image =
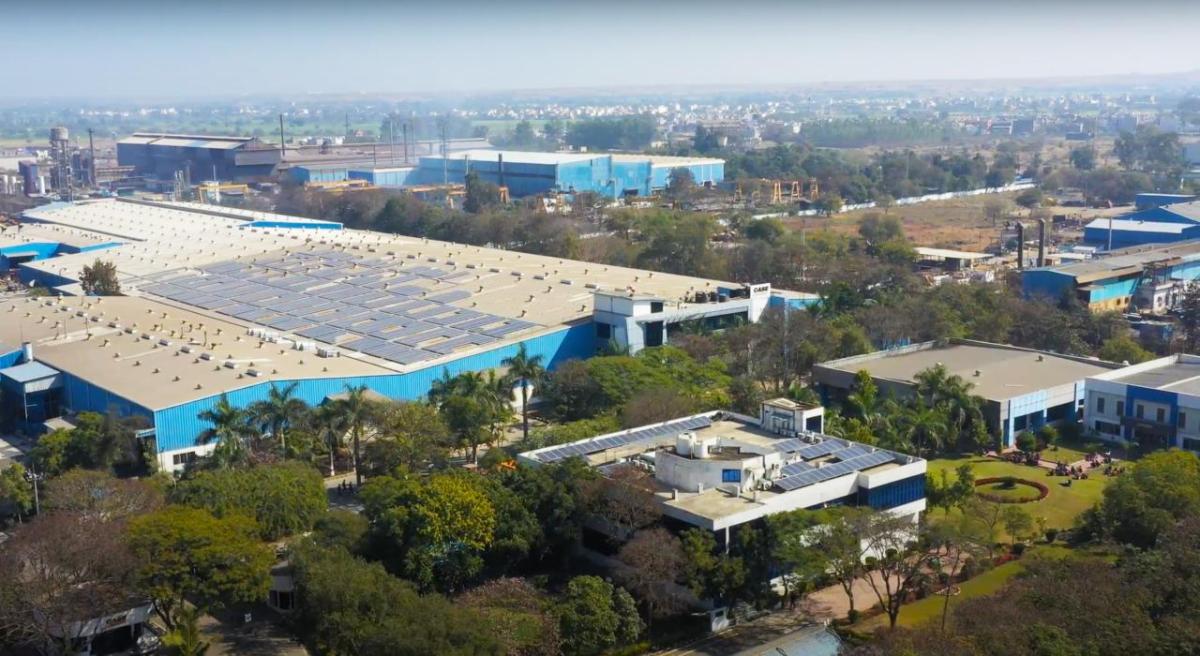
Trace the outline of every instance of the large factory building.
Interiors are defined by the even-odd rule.
[[[335,223],[201,205],[108,199],[43,206],[24,213],[30,239],[68,243],[115,241],[101,256],[116,265],[125,297],[88,297],[79,295],[78,273],[97,253],[46,250],[41,257],[13,262],[22,280],[53,288],[64,296],[11,299],[0,304],[0,381],[10,408],[32,424],[64,413],[113,410],[147,418],[162,468],[172,470],[213,448],[197,439],[208,426],[197,417],[223,396],[241,408],[265,397],[273,384],[298,383],[297,396],[313,405],[358,384],[393,399],[419,399],[441,375],[498,368],[523,345],[553,368],[571,358],[587,358],[612,340],[633,350],[666,342],[689,322],[756,321],[768,307],[800,308],[816,300],[814,296],[771,289],[769,285],[732,283],[343,228]]]
[[[405,187],[448,184],[462,185],[468,172],[474,172],[484,181],[507,187],[511,196],[518,197],[555,193],[591,192],[610,198],[629,196],[648,196],[667,187],[673,170],[687,169],[696,185],[711,186],[724,180],[724,161],[719,159],[621,154],[555,153],[488,150],[477,149],[452,153],[447,156],[434,155],[420,157],[416,166],[383,168],[368,166],[295,166],[289,172],[295,182],[333,182],[354,179],[362,179],[381,186]]]
[[[1085,261],[1025,270],[1021,276],[1022,291],[1026,296],[1046,298],[1057,301],[1067,294],[1075,295],[1082,304],[1094,311],[1122,311],[1139,310],[1160,313],[1173,308],[1181,298],[1186,285],[1200,278],[1200,239],[1165,245],[1146,245],[1115,250],[1102,257]]]

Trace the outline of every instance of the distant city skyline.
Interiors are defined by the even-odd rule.
[[[5,25],[2,40],[10,63],[0,70],[0,98],[192,98],[276,94],[473,94],[511,90],[669,86],[774,86],[863,81],[1018,79],[1170,73],[1200,70],[1200,49],[1195,47],[1195,29],[1200,23],[1200,3],[1170,2],[894,2],[658,2],[552,3],[530,0],[507,3],[340,2],[333,10],[327,3],[269,1],[239,4],[220,0],[201,5],[139,2],[65,2],[40,11],[3,0]]]

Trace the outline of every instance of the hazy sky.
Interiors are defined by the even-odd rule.
[[[0,38],[6,57],[0,71],[0,98],[239,95],[257,93],[419,92],[674,84],[776,84],[832,81],[1018,77],[1170,72],[1200,69],[1200,0],[1096,2],[1049,0],[1035,2],[907,1],[786,2],[754,0],[693,1],[557,0],[399,2],[242,0],[119,2],[64,0],[48,3],[0,0]]]

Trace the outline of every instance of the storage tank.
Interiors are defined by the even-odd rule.
[[[69,130],[65,127],[59,126],[51,128],[50,133],[50,139],[51,143],[58,142],[65,142],[69,140]]]

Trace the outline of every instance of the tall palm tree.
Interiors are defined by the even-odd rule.
[[[528,354],[525,344],[521,343],[516,354],[503,360],[502,364],[508,368],[509,380],[520,383],[522,402],[521,408],[523,439],[528,440],[529,434],[528,408],[529,396],[529,386],[539,384],[545,373],[545,369],[542,364],[544,358],[541,354],[532,356]]]
[[[360,442],[366,426],[370,423],[374,414],[374,403],[366,396],[367,388],[364,384],[354,387],[346,385],[346,397],[337,401],[339,412],[345,425],[350,429],[352,437],[353,453],[353,459],[357,485],[361,485],[362,481]]]
[[[200,443],[218,442],[214,455],[219,465],[225,467],[247,458],[249,449],[246,443],[256,432],[250,422],[246,411],[231,404],[226,395],[222,394],[213,409],[202,411],[196,416],[200,419],[213,425],[201,434]]]
[[[286,442],[285,431],[307,408],[307,404],[294,396],[299,383],[293,382],[281,388],[272,382],[266,399],[252,404],[248,411],[252,418],[269,426],[272,436],[279,439],[281,450],[286,451]]]
[[[904,436],[915,448],[918,456],[927,448],[939,448],[944,444],[949,428],[946,416],[941,407],[927,404],[923,399],[918,399],[907,412],[904,418]]]
[[[329,477],[335,476],[335,460],[337,448],[342,442],[347,431],[340,406],[334,403],[319,406],[311,414],[311,425],[319,437],[329,447]]]

